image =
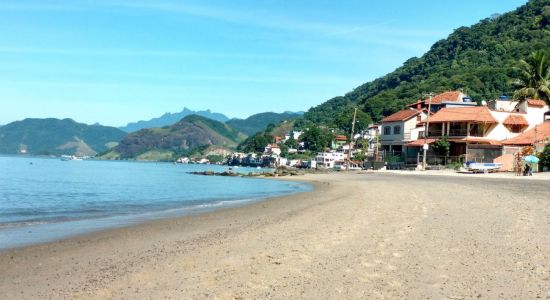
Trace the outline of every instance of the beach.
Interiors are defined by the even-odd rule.
[[[314,191],[270,199],[242,207],[177,218],[154,221],[133,226],[104,231],[59,241],[0,252],[0,290],[2,299],[401,299],[448,299],[495,298],[516,299],[550,298],[550,181],[492,177],[481,174],[469,176],[423,176],[352,172],[298,176],[291,179],[313,183]]]

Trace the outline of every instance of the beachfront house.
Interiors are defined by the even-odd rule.
[[[421,139],[407,144],[407,157],[417,155],[421,150],[421,146],[425,143],[430,144],[444,137],[448,139],[450,146],[450,157],[454,160],[462,159],[466,161],[500,162],[508,166],[512,165],[513,156],[510,149],[506,149],[505,145],[511,145],[522,139],[514,139],[544,123],[548,110],[548,106],[539,100],[526,100],[519,105],[518,101],[513,101],[506,97],[501,97],[487,106],[453,106],[441,108],[438,112],[430,117],[426,139]]]
[[[276,156],[280,156],[281,152],[279,145],[275,144],[268,144],[264,149],[264,155],[271,156],[271,155]]]
[[[345,162],[345,154],[342,152],[333,151],[329,152],[319,152],[315,158],[316,164],[318,168],[323,168],[330,169],[342,164]]]
[[[397,112],[381,120],[381,130],[380,139],[381,149],[387,154],[400,155],[403,151],[406,144],[417,139],[421,136],[423,136],[424,127],[422,122],[426,115],[425,113],[414,109],[406,109]]]

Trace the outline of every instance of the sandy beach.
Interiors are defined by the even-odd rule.
[[[469,299],[473,298],[492,299],[550,299],[550,181],[476,176],[423,176],[364,173],[301,175],[298,180],[311,182],[317,188],[312,192],[271,199],[260,203],[205,214],[158,221],[101,232],[56,242],[0,252],[0,299]]]

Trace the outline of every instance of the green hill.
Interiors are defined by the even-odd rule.
[[[531,0],[525,5],[509,13],[485,19],[470,27],[460,27],[446,38],[434,44],[428,52],[419,58],[415,57],[408,60],[398,69],[374,81],[363,84],[344,96],[331,99],[316,107],[311,108],[304,116],[304,120],[331,126],[335,125],[334,115],[349,114],[353,107],[357,106],[372,117],[376,121],[402,108],[407,104],[414,102],[421,97],[423,93],[462,89],[467,94],[478,100],[493,99],[502,94],[512,95],[511,81],[514,76],[514,67],[520,59],[525,59],[532,51],[541,50],[550,51],[550,0]]]
[[[247,135],[252,135],[262,131],[270,124],[279,124],[280,122],[295,119],[302,115],[301,113],[288,112],[280,113],[266,112],[253,115],[245,119],[233,119],[226,121],[226,125],[227,124],[243,133]]]
[[[17,154],[22,150],[26,150],[28,154],[41,155],[95,155],[96,153],[106,151],[110,146],[114,145],[127,134],[117,128],[98,125],[89,125],[78,123],[71,119],[65,119],[61,120],[52,118],[47,119],[26,119],[22,121],[16,121],[0,127],[0,153],[7,154]]]
[[[102,158],[109,159],[133,159],[156,160],[170,160],[183,153],[189,153],[196,149],[203,149],[210,146],[220,146],[230,148],[236,147],[239,142],[246,137],[226,124],[203,117],[195,115],[191,115],[172,125],[159,128],[155,128],[143,129],[128,135],[114,148],[109,152],[102,155]]]

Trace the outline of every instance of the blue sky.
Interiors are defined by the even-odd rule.
[[[504,13],[524,4],[526,0],[402,1],[327,1],[286,1],[264,0],[249,1],[83,0],[59,1],[20,1],[0,0],[0,125],[28,117],[69,117],[81,122],[120,126],[128,122],[155,117],[167,112],[181,111],[184,106],[195,110],[211,109],[233,117],[245,117],[254,113],[268,111],[305,110],[335,96],[343,95],[359,85],[392,71],[410,57],[423,55],[435,41],[446,37],[452,30],[464,25],[468,26],[495,13]]]

